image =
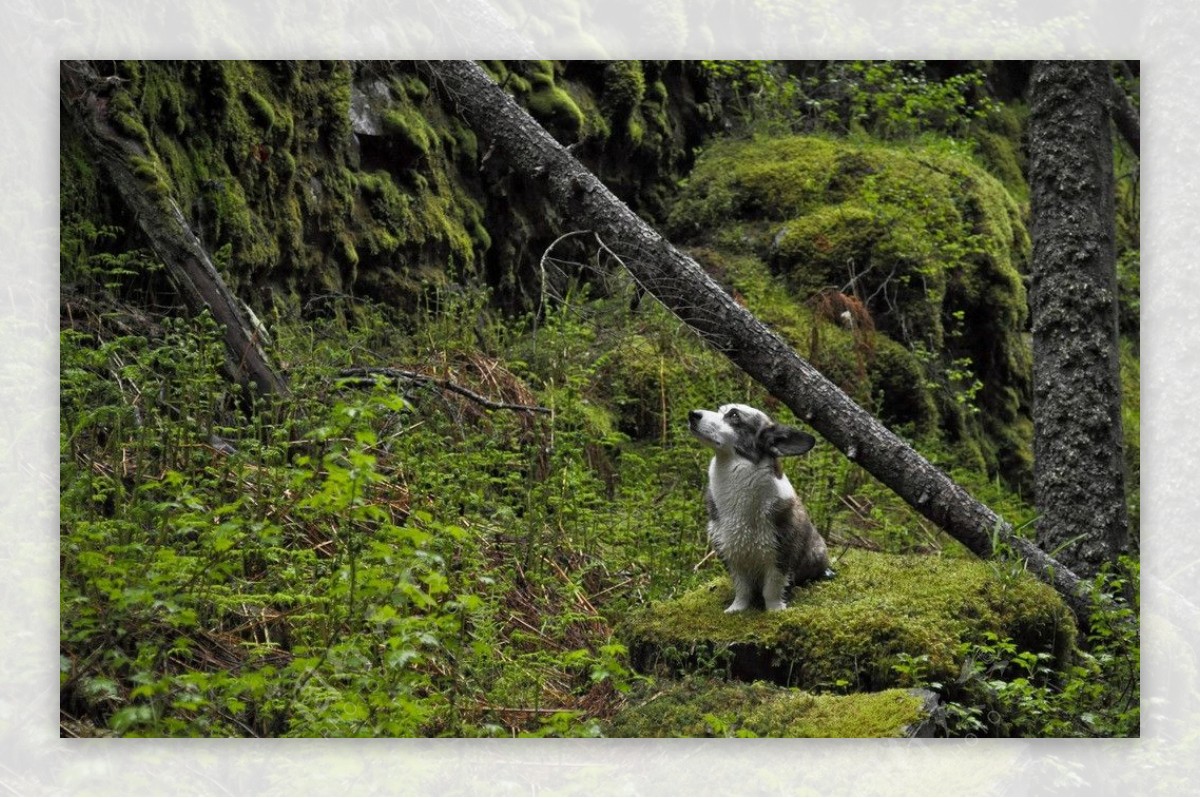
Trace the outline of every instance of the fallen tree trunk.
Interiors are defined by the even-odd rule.
[[[124,81],[117,77],[101,77],[89,61],[63,61],[61,68],[61,105],[84,136],[98,162],[102,164],[154,250],[162,260],[192,314],[207,309],[224,330],[226,375],[233,381],[264,396],[286,394],[286,383],[271,365],[262,347],[262,336],[247,310],[228,288],[167,188],[156,155],[126,131],[112,121],[111,97]]]
[[[1014,534],[1011,525],[974,498],[885,427],[792,350],[790,346],[720,288],[695,261],[678,250],[628,208],[476,65],[469,61],[427,62],[447,110],[460,115],[514,171],[543,188],[573,226],[591,229],[624,264],[638,284],[833,444],[920,512],[980,557],[989,557],[1005,546],[1026,562],[1029,569],[1062,594],[1079,619],[1088,618],[1091,587],[1028,540]]]

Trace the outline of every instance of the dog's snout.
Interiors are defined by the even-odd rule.
[[[702,416],[701,411],[697,410],[691,410],[688,415],[689,422],[695,422],[699,420]]]

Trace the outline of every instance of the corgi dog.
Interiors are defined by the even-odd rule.
[[[805,454],[815,445],[815,438],[801,430],[775,423],[763,412],[744,404],[727,404],[714,411],[694,410],[689,413],[689,430],[715,453],[709,465],[705,500],[709,518],[707,531],[711,546],[727,567],[736,596],[725,612],[734,613],[759,605],[769,611],[783,610],[792,587],[814,579],[833,577],[825,542],[816,529],[787,477],[782,473],[780,458]]]

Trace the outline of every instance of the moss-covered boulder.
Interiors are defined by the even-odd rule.
[[[631,696],[630,706],[608,723],[603,732],[610,737],[776,737],[871,738],[932,736],[937,720],[937,695],[921,689],[891,689],[878,692],[843,695],[819,694],[762,682],[740,683],[691,676],[677,682],[656,682],[641,695]]]
[[[721,577],[674,600],[652,606],[624,623],[620,633],[627,644],[636,669],[668,678],[686,672],[706,672],[744,680],[760,680],[817,690],[866,691],[912,686],[919,682],[940,682],[950,691],[963,669],[967,645],[991,638],[1011,639],[1020,651],[1052,653],[1056,665],[1066,664],[1077,632],[1070,612],[1052,589],[1025,573],[973,559],[914,555],[894,555],[850,549],[836,562],[837,577],[795,589],[789,609],[778,612],[723,613],[733,594],[728,578]]]
[[[920,367],[929,399],[918,398],[910,410],[892,401],[893,423],[921,422],[931,400],[937,406],[946,443],[969,454],[962,465],[987,468],[1022,486],[1031,476],[1030,377],[1031,357],[1026,335],[1027,303],[1023,277],[1031,245],[1018,201],[963,148],[950,142],[901,146],[809,136],[717,142],[703,152],[669,218],[673,239],[706,248],[724,258],[752,257],[768,265],[800,306],[815,306],[834,298],[864,307],[873,329],[908,351],[908,360]],[[832,328],[843,322],[836,314],[825,321]]]
[[[562,233],[559,213],[540,188],[523,180],[444,104],[419,62],[393,61],[114,61],[105,99],[111,122],[147,152],[132,166],[153,194],[174,199],[227,281],[264,319],[303,310],[314,314],[335,311],[342,298],[366,298],[413,310],[430,294],[454,283],[485,282],[504,305],[517,310],[540,306],[542,285],[537,256]],[[490,61],[486,68],[537,118],[637,210],[660,216],[677,180],[691,165],[690,150],[704,129],[695,99],[696,69],[685,62]],[[68,285],[83,278],[73,267],[93,255],[116,254],[142,246],[135,224],[104,196],[106,176],[92,167],[83,139],[65,114],[61,128],[63,278]],[[106,233],[99,242],[92,229],[102,227]]]

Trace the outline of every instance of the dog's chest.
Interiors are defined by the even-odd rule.
[[[724,462],[714,459],[709,468],[709,489],[714,513],[710,514],[709,532],[713,544],[724,557],[739,561],[772,562],[777,551],[779,530],[775,524],[780,503],[795,499],[795,492],[786,477],[776,477],[773,471],[743,460]]]

